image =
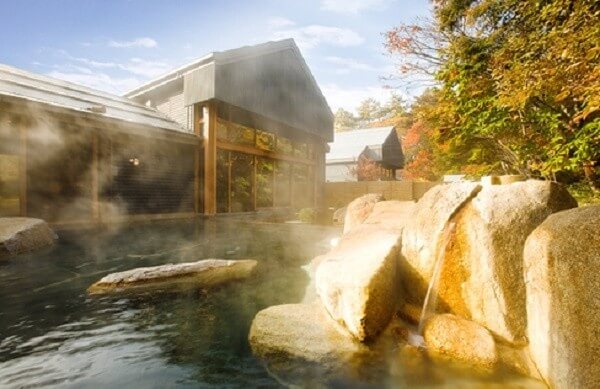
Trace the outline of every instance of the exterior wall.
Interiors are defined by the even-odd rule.
[[[351,174],[351,170],[356,166],[356,163],[351,163],[331,164],[331,163],[326,165],[326,182],[356,182],[357,178]]]
[[[325,185],[326,206],[336,208],[343,207],[356,198],[368,193],[381,193],[386,200],[415,201],[422,197],[427,190],[439,184],[438,182],[397,181],[362,181],[358,182],[332,182]]]
[[[193,132],[193,110],[192,106],[185,107],[184,102],[184,92],[181,90],[167,97],[163,100],[157,103],[156,108],[161,112],[165,114],[166,116],[180,124],[186,128],[191,132]]]

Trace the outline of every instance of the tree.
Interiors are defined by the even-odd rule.
[[[373,98],[367,98],[361,102],[357,109],[358,114],[358,118],[362,121],[367,123],[381,118],[381,111],[382,107],[380,102]]]
[[[334,116],[334,129],[336,132],[347,131],[353,129],[357,126],[358,121],[356,117],[350,112],[343,109],[344,108],[339,108],[336,112]]]
[[[380,181],[389,179],[389,172],[382,168],[380,164],[373,160],[365,156],[361,155],[358,159],[356,166],[350,169],[350,173],[360,181]]]
[[[401,26],[387,33],[387,49],[394,54],[402,54],[404,63],[401,72],[432,75],[440,87],[438,111],[443,114],[435,124],[434,138],[441,148],[445,148],[446,168],[454,169],[457,162],[467,166],[481,166],[480,172],[516,172],[553,178],[560,172],[567,171],[585,175],[594,182],[594,169],[600,158],[600,22],[600,4],[591,0],[568,1],[550,0],[542,1],[502,0],[439,0],[434,3],[434,21]]]

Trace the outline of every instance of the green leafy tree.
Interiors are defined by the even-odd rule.
[[[347,131],[356,128],[358,121],[356,117],[351,112],[347,111],[340,107],[336,112],[334,116],[334,129],[336,132]]]

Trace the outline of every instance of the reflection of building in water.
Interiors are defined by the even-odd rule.
[[[333,133],[333,115],[292,39],[210,54],[136,89],[121,97],[6,66],[0,64],[0,216],[20,215],[43,218],[52,222],[95,222],[129,218],[189,216],[222,212],[245,212],[274,207],[303,208],[321,203],[325,171],[325,151]]]

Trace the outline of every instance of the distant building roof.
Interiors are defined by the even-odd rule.
[[[351,130],[342,132],[335,133],[335,138],[334,142],[330,143],[330,150],[326,157],[327,163],[345,162],[356,161],[367,147],[368,155],[371,159],[378,161],[382,160],[382,146],[392,131],[396,131],[393,126],[387,126],[381,127]]]
[[[180,125],[155,109],[137,103],[127,98],[103,92],[72,83],[37,74],[32,73],[6,65],[0,63],[0,100],[4,97],[17,98],[80,112],[124,121],[135,124],[182,132],[189,132]]]

